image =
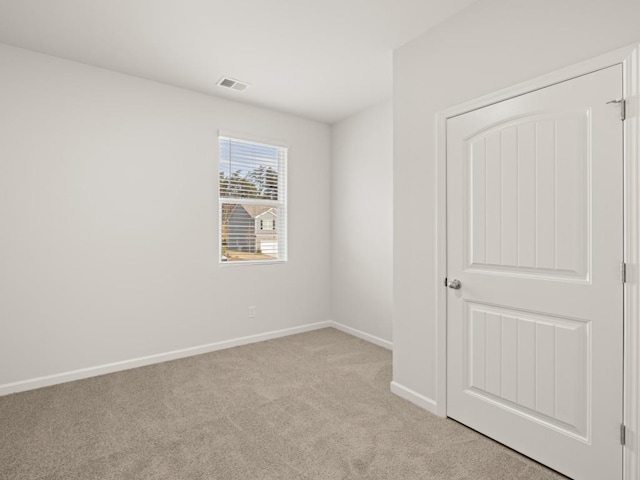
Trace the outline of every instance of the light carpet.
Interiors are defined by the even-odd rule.
[[[240,480],[311,479],[556,480],[566,478],[453,421],[437,417],[390,393],[391,352],[336,330],[329,328],[320,330],[36,390],[0,397],[0,478],[4,480],[88,480],[99,479]]]

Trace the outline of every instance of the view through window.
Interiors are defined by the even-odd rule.
[[[286,260],[286,171],[287,149],[284,147],[219,136],[219,181],[220,249],[222,262],[241,262],[282,261]]]

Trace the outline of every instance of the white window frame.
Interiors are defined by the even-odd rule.
[[[260,219],[260,231],[276,232],[276,228],[275,221],[274,219],[267,219],[269,220]],[[270,228],[265,228],[268,226]]]
[[[218,262],[220,266],[230,266],[282,264],[288,262],[288,184],[287,180],[288,166],[288,145],[284,142],[221,129],[218,133],[216,156],[217,154],[216,188],[218,200],[217,204],[218,214],[217,226]],[[278,200],[224,197],[220,197],[220,182],[219,178],[220,166],[220,141],[222,137],[235,141],[284,149],[284,157],[278,164]],[[221,212],[223,203],[227,204],[231,203],[251,205],[267,205],[275,207],[278,212],[278,219],[274,221],[274,228],[271,232],[277,235],[278,241],[278,258],[272,259],[233,261],[222,261],[222,223]]]

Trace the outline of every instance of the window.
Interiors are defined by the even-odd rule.
[[[264,231],[271,231],[275,230],[275,223],[274,219],[269,219],[265,220],[260,220],[260,229]]]
[[[285,261],[287,256],[286,239],[286,173],[287,151],[285,147],[250,141],[219,135],[219,190],[220,246],[221,262],[262,262]]]

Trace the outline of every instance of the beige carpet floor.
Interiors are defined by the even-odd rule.
[[[166,480],[339,479],[548,480],[565,478],[455,422],[436,417],[390,393],[391,353],[331,328],[316,331],[17,394],[0,397],[0,479],[25,480],[161,479]]]

